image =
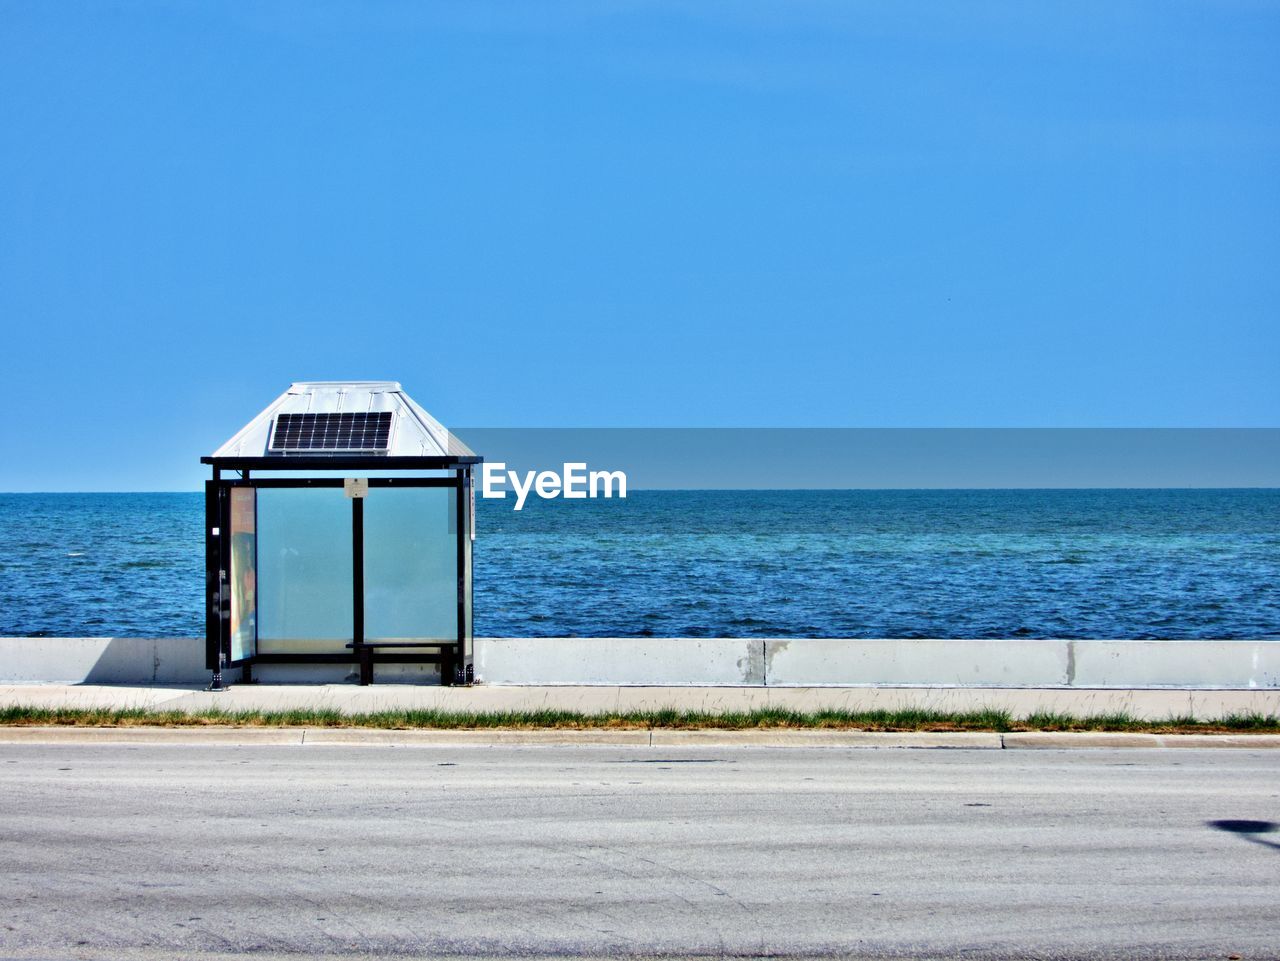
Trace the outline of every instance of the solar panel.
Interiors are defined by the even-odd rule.
[[[365,412],[278,414],[275,419],[268,450],[275,453],[301,452],[340,453],[384,452],[388,449],[393,415],[391,411]]]

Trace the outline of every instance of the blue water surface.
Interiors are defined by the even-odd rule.
[[[1280,638],[1280,490],[1065,490],[1049,491],[638,491],[624,500],[531,500],[517,514],[507,501],[479,501],[475,580],[475,629],[481,636],[832,636],[845,637]],[[203,634],[203,497],[179,494],[0,494],[0,635],[190,636]]]

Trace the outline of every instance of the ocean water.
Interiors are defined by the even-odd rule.
[[[480,501],[475,572],[475,629],[481,636],[726,636],[1170,638],[1280,638],[1280,490],[634,492],[625,500],[531,501],[517,514],[509,501]],[[0,635],[192,636],[203,633],[202,496],[178,494],[0,494]]]

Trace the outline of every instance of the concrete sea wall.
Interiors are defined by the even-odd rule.
[[[189,638],[83,638],[17,637],[0,639],[0,683],[113,684],[207,684],[210,676],[204,665],[204,640]]]
[[[1143,688],[1280,689],[1280,641],[968,640],[556,638],[552,639],[484,639],[476,644],[476,679],[488,684],[715,685],[787,687],[856,686],[926,686],[1000,688]]]
[[[487,685],[835,687],[904,687],[1118,689],[1150,688],[1280,690],[1280,641],[950,640],[607,638],[480,638],[475,642],[476,681]],[[0,638],[0,683],[203,685],[208,682],[202,638]],[[254,671],[265,682],[340,683],[353,675],[349,665],[264,665]],[[432,680],[432,670],[412,665],[378,667],[376,676],[385,681]]]

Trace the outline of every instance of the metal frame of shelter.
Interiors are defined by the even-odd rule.
[[[261,443],[245,452],[243,442],[230,454],[227,449],[255,426],[253,422],[214,455],[200,458],[213,469],[211,478],[205,482],[206,596],[206,665],[213,673],[212,689],[223,689],[222,671],[241,667],[245,681],[250,680],[254,664],[289,663],[353,663],[359,666],[360,684],[372,683],[374,663],[439,663],[442,684],[471,681],[471,543],[474,538],[474,468],[483,461],[400,393],[407,406],[396,417],[410,416],[416,429],[428,421],[446,440],[439,453],[429,454],[294,453],[284,456],[266,451]],[[345,488],[351,504],[352,610],[351,641],[343,652],[259,652],[255,624],[253,654],[235,659],[232,655],[232,492],[238,489],[313,488]],[[456,535],[456,637],[404,641],[369,641],[365,635],[365,565],[364,492],[389,488],[452,488]],[[349,384],[296,385],[256,420],[272,419],[281,412],[280,403],[300,388],[336,390]],[[373,382],[387,393],[399,393],[399,384]],[[396,476],[366,476],[393,472]]]

